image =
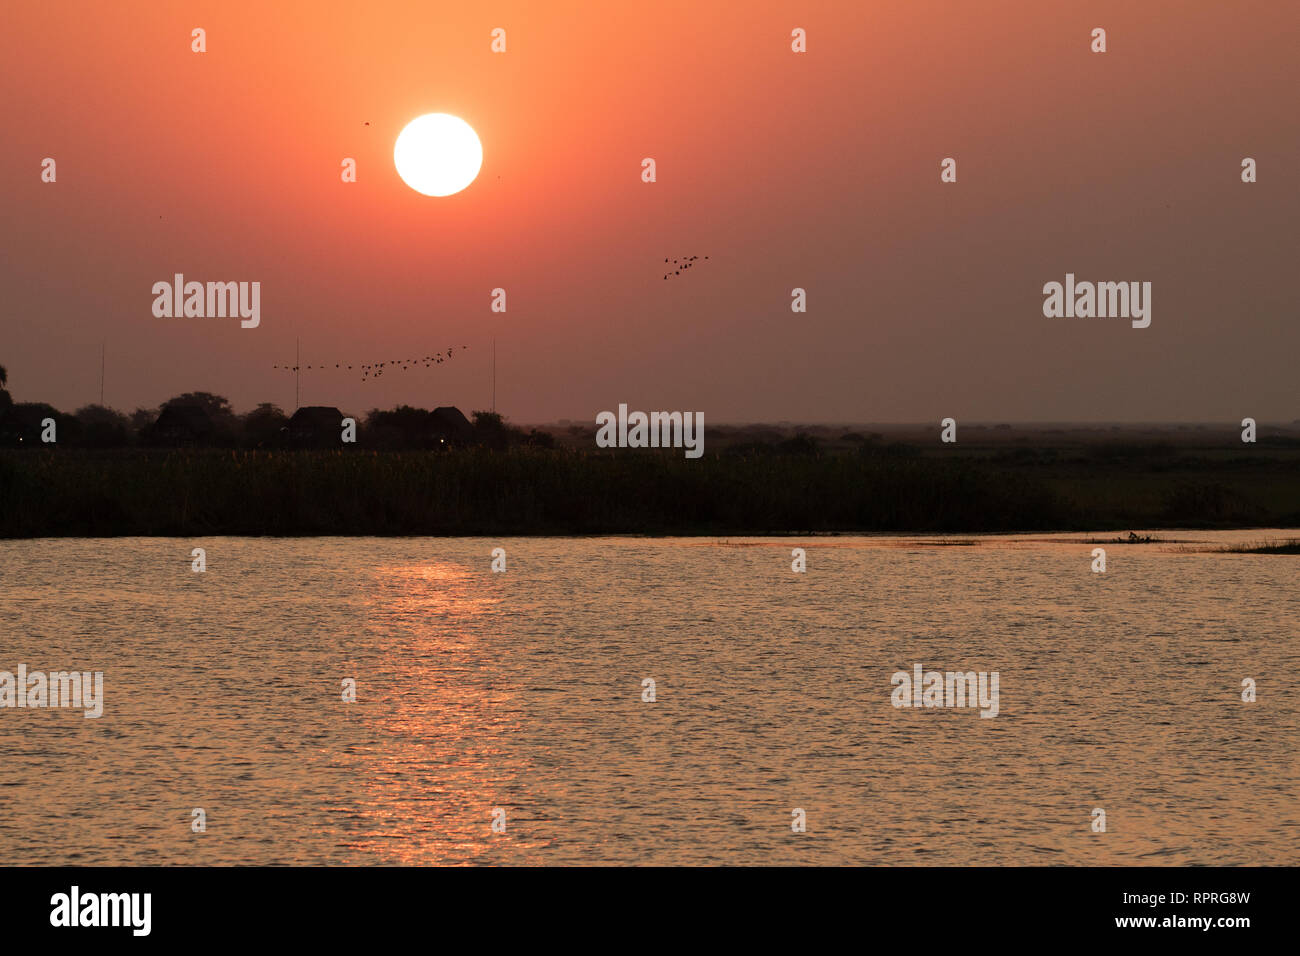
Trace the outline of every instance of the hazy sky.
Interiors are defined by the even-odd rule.
[[[1,357],[15,398],[72,409],[98,399],[100,343],[107,344],[106,402],[127,411],[196,388],[226,394],[241,411],[263,400],[294,407],[291,365],[299,336],[305,364],[392,360],[468,345],[435,371],[303,374],[303,404],[332,404],[354,412],[401,403],[487,408],[492,336],[498,340],[498,409],[519,422],[587,418],[616,406],[703,411],[707,421],[1220,420],[1299,418],[1300,6],[1276,0],[1056,0],[733,3],[187,2],[10,4],[0,37]],[[453,198],[424,198],[397,178],[391,149],[404,124],[427,111],[457,114],[478,130],[485,156],[478,180]],[[188,279],[261,281],[261,327],[241,330],[237,319],[155,319],[151,286],[179,271]],[[1070,272],[1082,280],[1152,282],[1152,323],[1043,317],[1043,285]],[[689,273],[664,282],[663,258],[710,256]],[[1241,183],[1241,159],[1256,158],[1259,182]],[[358,183],[340,182],[342,158],[357,159]],[[807,314],[790,312],[792,288],[807,289]],[[1108,53],[1090,52],[1092,28],[1106,28]],[[956,158],[958,182],[940,183],[942,158]],[[508,312],[488,311],[494,287],[507,289]],[[791,53],[792,28],[806,29],[808,53]],[[192,28],[207,30],[207,53],[190,52]],[[492,28],[507,30],[507,53],[490,52]],[[57,160],[57,183],[41,183],[42,158]],[[656,159],[658,182],[641,182],[642,158]]]

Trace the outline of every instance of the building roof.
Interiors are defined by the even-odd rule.
[[[309,429],[324,428],[337,429],[340,425],[344,416],[337,407],[329,406],[305,406],[297,409],[289,419],[288,426],[292,429]]]
[[[467,435],[473,432],[473,426],[463,413],[457,408],[453,406],[441,406],[433,410],[430,414],[431,421],[435,429],[454,434]]]

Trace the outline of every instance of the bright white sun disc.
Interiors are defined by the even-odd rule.
[[[450,114],[432,113],[420,116],[408,123],[399,135],[394,147],[394,163],[399,175],[408,186],[425,195],[439,197],[457,193],[472,183],[480,171],[483,156],[481,142],[472,127],[463,120]]]

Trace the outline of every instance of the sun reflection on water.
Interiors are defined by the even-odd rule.
[[[351,662],[365,691],[356,705],[358,742],[342,755],[360,783],[354,803],[331,810],[338,821],[340,845],[385,864],[433,864],[467,862],[495,855],[496,848],[510,844],[510,859],[543,844],[520,841],[510,824],[527,803],[527,778],[533,763],[508,744],[521,723],[519,690],[503,671],[492,641],[493,625],[502,597],[480,574],[458,564],[433,561],[414,564],[389,564],[374,568],[365,597],[366,639],[355,644],[366,651]],[[506,833],[491,833],[491,812],[498,806],[507,810]]]

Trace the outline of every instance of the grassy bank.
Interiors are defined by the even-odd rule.
[[[1283,527],[1300,525],[1300,490],[1296,461],[1287,456],[1152,458],[1146,455],[1089,457],[961,454],[727,454],[688,461],[678,453],[606,453],[522,448],[504,452],[474,449],[454,453],[331,451],[24,450],[0,452],[0,537],[230,534],[234,535],[717,534],[840,532],[956,533],[1180,527]]]
[[[1248,554],[1277,554],[1300,555],[1300,539],[1287,539],[1283,541],[1270,541],[1260,544],[1235,546],[1218,549],[1221,553]]]

